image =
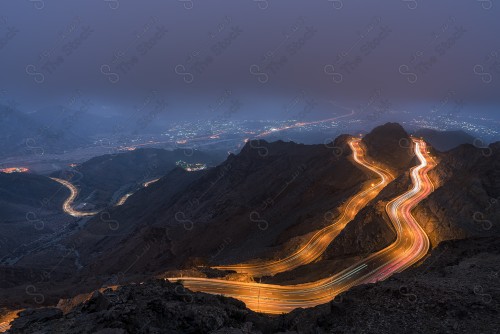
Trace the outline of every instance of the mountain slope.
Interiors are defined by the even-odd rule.
[[[457,147],[463,144],[473,144],[475,138],[467,133],[461,130],[451,131],[440,131],[429,129],[419,129],[413,134],[417,137],[421,137],[430,144],[436,149],[442,152],[448,151]]]
[[[11,106],[4,105],[0,105],[0,157],[4,157],[12,155],[31,154],[59,153],[65,150],[88,145],[92,143],[89,137],[80,135],[75,133],[72,128],[78,127],[78,122],[73,121],[71,116],[56,113],[48,115],[44,118],[37,115],[24,113]],[[57,122],[62,122],[64,126],[53,126]]]
[[[163,266],[156,265],[158,270],[183,266],[192,261],[200,263],[217,263],[237,261],[263,256],[272,256],[282,243],[315,230],[325,224],[325,213],[335,214],[335,208],[348,197],[355,193],[368,176],[364,171],[354,168],[348,158],[350,151],[343,138],[338,140],[337,147],[343,147],[342,156],[325,145],[302,145],[282,142],[268,143],[264,141],[248,143],[237,156],[232,155],[222,164],[206,173],[180,193],[169,199],[162,200],[161,194],[153,195],[151,189],[144,189],[144,195],[165,204],[159,208],[143,210],[139,215],[120,215],[121,210],[128,210],[127,204],[111,213],[111,220],[120,217],[120,227],[116,232],[119,236],[108,238],[104,244],[111,250],[113,255],[104,250],[95,264],[89,266],[93,272],[118,271],[119,267],[103,266],[115,262],[124,247],[140,248],[141,235],[148,235],[152,229],[164,230],[169,242],[157,247],[165,247],[164,255],[147,262],[152,267],[161,262]],[[129,205],[149,208],[145,200],[141,204],[130,201]],[[95,219],[89,223],[89,228],[100,223]],[[132,269],[140,272],[142,264],[138,264]],[[217,251],[223,243],[225,252]],[[174,255],[169,259],[164,258],[170,253]],[[90,244],[88,249],[94,249]]]
[[[435,187],[434,191],[414,209],[413,214],[428,236],[432,247],[436,247],[441,241],[486,236],[500,236],[500,225],[496,222],[500,221],[500,143],[495,143],[486,148],[479,148],[466,144],[444,153],[432,151],[438,165],[429,173]],[[385,206],[391,199],[407,190],[412,185],[407,171],[389,185],[364,209],[344,229],[330,245],[322,258],[316,263],[301,267],[294,271],[277,275],[268,281],[274,283],[296,284],[320,278],[338,271],[352,263],[353,259],[359,258],[389,246],[396,239],[396,234],[386,213]]]
[[[408,134],[400,124],[396,123],[387,123],[373,129],[372,131],[363,137],[363,141],[367,148],[369,157],[370,156],[379,163],[384,164],[387,168],[392,169],[396,174],[403,173],[407,170],[409,165],[414,158],[411,139]]]
[[[355,287],[335,298],[332,302],[308,309],[298,309],[286,315],[271,317],[257,314],[245,308],[244,304],[231,298],[194,293],[175,283],[156,281],[119,287],[115,292],[110,289],[60,303],[67,314],[56,308],[31,309],[23,312],[10,329],[12,333],[36,333],[45,332],[70,334],[106,330],[110,333],[145,333],[152,330],[156,333],[316,333],[392,333],[396,332],[435,333],[497,333],[500,326],[498,303],[500,299],[498,273],[500,269],[500,238],[483,238],[445,242],[420,266],[396,275],[382,282]]]
[[[187,153],[180,149],[171,151],[151,148],[144,148],[125,153],[104,155],[93,158],[72,169],[55,173],[51,176],[62,178],[67,178],[71,177],[71,181],[79,188],[80,192],[76,200],[77,202],[82,201],[89,202],[100,208],[116,203],[121,196],[141,188],[144,182],[164,175],[171,170],[176,167],[176,162],[180,160],[190,163],[216,164],[218,160],[210,155],[196,150]]]
[[[39,286],[44,289],[47,302],[59,297],[64,286],[65,295],[105,285],[122,284],[131,280],[142,280],[169,270],[182,269],[192,270],[195,266],[234,263],[259,258],[275,259],[294,250],[315,231],[329,223],[338,213],[337,208],[348,198],[358,191],[362,184],[373,176],[356,167],[349,157],[351,153],[346,143],[347,136],[340,136],[334,143],[326,145],[300,145],[292,142],[249,141],[238,155],[230,155],[226,161],[217,167],[195,173],[176,169],[156,183],[135,193],[120,207],[110,207],[86,223],[80,222],[77,232],[64,242],[75,247],[79,258],[68,257],[68,261],[80,261],[82,268],[72,279],[50,280],[58,283],[61,288],[57,292],[48,284]],[[498,211],[493,200],[499,196],[499,143],[480,149],[468,145],[443,153],[431,151],[439,165],[430,173],[437,190],[414,210],[414,215],[429,235],[433,248],[442,240],[479,236],[498,235],[497,218]],[[339,270],[348,264],[388,245],[394,240],[395,234],[385,214],[385,203],[410,188],[408,170],[416,162],[405,142],[409,138],[406,133],[393,130],[401,128],[390,123],[376,129],[376,135],[370,134],[366,145],[385,157],[385,163],[391,166],[398,164],[399,177],[383,190],[336,238],[319,261],[272,278],[274,282],[287,283],[319,279]],[[2,296],[7,300],[12,297],[11,289]],[[378,135],[386,145],[376,145]],[[376,158],[376,154],[371,150],[369,154]]]
[[[434,246],[443,240],[456,239],[478,236],[500,235],[500,174],[500,141],[485,148],[477,148],[468,144],[462,145],[444,154],[439,155],[440,162],[430,174],[437,189],[415,209],[415,217],[420,221]]]
[[[69,191],[58,183],[47,177],[28,173],[13,173],[9,174],[0,172],[0,222],[19,220],[26,220],[27,213],[32,212],[36,212],[41,216],[49,214],[62,213],[62,204],[69,195]]]

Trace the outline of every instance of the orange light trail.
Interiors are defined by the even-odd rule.
[[[427,174],[435,165],[433,159],[427,154],[425,141],[413,139],[417,156],[420,162],[418,166],[412,168],[410,173],[413,185],[411,189],[387,204],[386,210],[397,233],[397,239],[394,243],[330,277],[313,282],[287,286],[249,282],[242,282],[203,278],[187,277],[181,277],[167,278],[172,281],[179,281],[186,287],[194,291],[201,291],[214,294],[221,294],[242,300],[247,307],[258,312],[277,314],[289,312],[298,307],[311,307],[328,302],[340,293],[355,285],[382,280],[394,273],[402,271],[418,261],[428,252],[429,246],[428,237],[412,215],[411,210],[432,192],[434,188]]]
[[[78,189],[72,184],[68,181],[62,179],[56,178],[51,177],[51,179],[63,185],[70,190],[70,195],[65,201],[63,204],[63,210],[68,214],[74,217],[77,217],[92,216],[98,213],[96,212],[87,212],[79,211],[72,208],[74,201],[78,195]]]
[[[254,277],[267,276],[271,276],[281,272],[289,271],[298,267],[312,262],[319,258],[331,242],[358,213],[363,208],[374,198],[378,195],[383,188],[395,178],[390,173],[381,168],[366,161],[364,149],[361,146],[359,138],[353,138],[349,141],[349,145],[353,153],[353,158],[355,162],[363,168],[367,169],[378,176],[379,182],[376,184],[371,181],[357,194],[350,199],[339,217],[326,227],[316,232],[308,242],[296,252],[282,259],[275,261],[261,261],[249,264],[242,264],[215,266],[214,269],[225,270],[231,270],[241,273],[249,274]]]
[[[158,178],[156,179],[154,179],[143,183],[143,187],[147,187],[151,184],[156,182],[160,179]]]

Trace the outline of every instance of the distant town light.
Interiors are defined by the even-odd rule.
[[[24,167],[10,167],[12,168],[8,168],[0,169],[0,173],[1,172],[9,174],[14,173],[24,173],[29,172],[29,169]]]
[[[206,164],[200,163],[188,163],[184,161],[180,160],[176,162],[176,165],[184,169],[185,170],[190,172],[195,171],[203,170],[207,168]]]

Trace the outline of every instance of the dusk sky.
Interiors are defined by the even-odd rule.
[[[377,1],[319,0],[315,1],[275,0],[208,1],[194,0],[165,1],[97,0],[92,1],[2,0],[0,4],[0,104],[15,101],[19,109],[28,112],[55,105],[67,105],[75,94],[91,100],[94,113],[128,113],[139,108],[152,95],[163,97],[168,104],[167,117],[174,119],[210,118],[220,105],[238,104],[234,118],[288,118],[287,110],[299,100],[308,101],[314,106],[308,118],[331,117],[353,110],[362,113],[371,109],[373,100],[386,101],[395,118],[426,114],[440,105],[448,107],[459,99],[463,113],[487,113],[494,118],[499,119],[500,89],[500,43],[498,38],[500,6],[492,1],[435,1],[411,0]]]

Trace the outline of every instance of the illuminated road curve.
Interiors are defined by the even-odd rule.
[[[366,161],[365,153],[361,145],[359,138],[353,138],[349,140],[349,144],[353,152],[353,158],[356,163],[363,167],[368,169],[378,175],[380,179],[378,183],[370,185],[354,196],[350,199],[339,217],[326,227],[320,230],[302,247],[297,251],[290,255],[282,259],[274,261],[262,261],[249,264],[242,264],[215,266],[214,268],[221,270],[232,270],[241,273],[245,273],[255,277],[274,275],[278,273],[288,271],[298,267],[315,261],[326,249],[331,242],[358,213],[363,208],[374,198],[375,198],[386,185],[394,179],[392,175],[387,171]]]
[[[425,142],[414,139],[415,151],[420,162],[418,166],[412,168],[410,172],[413,185],[412,189],[388,203],[386,210],[397,232],[397,240],[385,249],[375,253],[344,270],[330,277],[314,282],[295,285],[282,286],[278,285],[229,281],[217,279],[195,278],[187,277],[167,278],[172,281],[180,280],[185,287],[195,291],[201,291],[214,294],[221,294],[242,300],[249,308],[259,312],[278,314],[291,311],[299,307],[312,307],[332,300],[335,295],[347,290],[352,286],[384,279],[396,272],[400,272],[418,261],[428,252],[429,242],[426,234],[412,216],[411,211],[416,205],[433,191],[433,186],[427,174],[435,165],[434,160],[427,154]]]
[[[10,324],[6,322],[2,322],[1,324],[0,322],[0,333],[2,333],[6,331],[10,328]]]
[[[133,192],[129,192],[131,193],[127,193],[121,197],[115,205],[116,206],[120,206],[124,204],[130,196],[134,194]],[[151,184],[156,182],[160,179],[158,178],[151,180],[143,183],[142,185],[143,187],[147,187]]]
[[[68,181],[62,179],[56,178],[52,178],[51,176],[51,179],[63,185],[69,189],[71,193],[69,197],[67,198],[63,204],[63,211],[72,216],[77,217],[91,216],[96,214],[98,212],[86,212],[74,210],[72,207],[73,203],[76,198],[78,194],[78,189],[72,184]]]
[[[76,198],[78,194],[78,189],[72,184],[68,181],[57,178],[50,178],[57,182],[58,182],[66,187],[71,191],[70,196],[66,200],[63,205],[63,211],[72,216],[77,217],[92,216],[98,213],[97,211],[91,212],[78,211],[72,208],[73,203]],[[127,193],[119,199],[115,205],[119,206],[123,205],[126,201],[133,193]],[[159,178],[142,183],[143,187],[147,187],[151,184],[159,180]]]
[[[143,185],[142,183],[143,187],[147,187],[151,184],[156,182],[161,178],[158,178],[151,180],[143,183]]]
[[[133,193],[128,193],[126,194],[120,198],[116,204],[115,205],[115,206],[119,206],[123,205],[126,201]]]

